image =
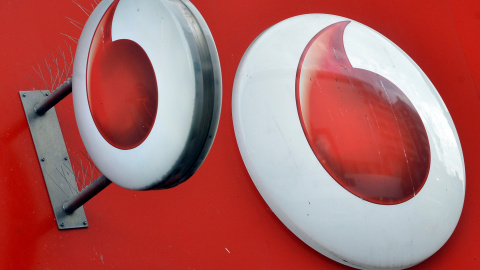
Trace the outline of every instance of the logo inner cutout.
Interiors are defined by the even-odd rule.
[[[430,165],[430,151],[428,137],[422,121],[417,111],[406,95],[395,84],[378,74],[365,70],[352,67],[345,51],[343,40],[344,31],[349,22],[345,21],[330,25],[318,33],[309,43],[302,54],[297,71],[296,86],[297,107],[301,123],[308,142],[318,160],[334,180],[351,193],[369,202],[388,205],[402,203],[412,198],[421,190],[428,176]]]
[[[89,52],[87,66],[87,96],[91,113],[96,126],[103,137],[114,147],[125,150],[134,148],[141,144],[148,136],[154,124],[158,105],[158,88],[154,69],[146,53],[139,44],[131,40],[123,39],[112,41],[112,20],[119,0],[112,3],[103,16],[97,27],[92,40]]]

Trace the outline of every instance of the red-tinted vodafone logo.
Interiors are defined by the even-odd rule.
[[[465,173],[462,152],[454,124],[439,94],[422,70],[398,47],[382,35],[362,24],[345,18],[322,14],[309,14],[291,18],[272,26],[255,39],[245,53],[236,73],[233,92],[232,109],[235,134],[243,161],[256,187],[271,209],[284,224],[303,241],[322,254],[343,264],[362,269],[404,269],[423,261],[434,253],[448,240],[460,217],[465,193]]]
[[[154,123],[158,104],[158,92],[155,72],[148,56],[139,44],[129,39],[123,39],[112,41],[112,35],[111,31],[113,18],[119,0],[112,3],[103,16],[95,31],[89,51],[87,67],[87,94],[91,112],[98,129],[104,138],[115,147],[122,149],[131,149],[143,142],[149,134]]]
[[[218,56],[212,36],[206,23],[199,12],[190,2],[159,0],[105,0],[100,2],[92,13],[83,30],[76,51],[72,78],[73,82],[73,98],[76,120],[84,144],[90,156],[100,171],[113,182],[125,188],[138,190],[171,188],[188,179],[203,162],[213,142],[218,124],[221,104],[221,74]]]
[[[344,31],[349,21],[334,23],[320,31],[308,44],[303,53],[298,67],[296,85],[296,93],[299,116],[308,141],[317,158],[326,170],[339,184],[352,193],[368,201],[380,204],[394,204],[403,202],[411,198],[420,191],[427,178],[430,165],[430,152],[427,134],[420,116],[406,95],[394,84],[385,77],[367,70],[354,68],[347,57],[343,42]]]

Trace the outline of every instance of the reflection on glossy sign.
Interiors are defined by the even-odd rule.
[[[242,158],[255,185],[271,209],[290,230],[315,250],[338,262],[361,269],[404,269],[419,263],[433,254],[448,240],[460,217],[465,193],[465,173],[461,149],[454,125],[444,104],[434,87],[420,68],[392,42],[368,27],[345,18],[321,14],[309,14],[288,19],[269,28],[256,39],[245,52],[235,77],[232,106],[234,128]]]
[[[343,43],[344,30],[350,22],[344,21],[328,26],[318,33],[308,44],[301,57],[297,72],[296,91],[299,116],[308,141],[318,160],[332,177],[347,190],[368,201],[381,204],[394,204],[404,202],[417,194],[425,183],[430,165],[430,153],[427,135],[422,121],[415,108],[406,95],[394,84],[383,76],[364,69],[353,68],[349,61]]]

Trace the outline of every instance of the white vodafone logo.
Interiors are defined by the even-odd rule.
[[[462,210],[465,192],[465,171],[460,143],[452,120],[439,94],[421,69],[398,47],[379,33],[355,21],[332,15],[312,14],[294,17],[274,25],[263,33],[253,42],[244,55],[236,74],[233,93],[233,118],[236,136],[242,157],[252,179],[265,200],[281,221],[301,239],[320,253],[339,262],[356,268],[399,269],[415,265],[432,255],[447,241],[455,228]]]
[[[73,94],[76,119],[85,147],[100,171],[118,185],[130,189],[168,188],[185,181],[201,164],[211,146],[218,124],[221,100],[221,78],[219,61],[214,42],[207,25],[200,14],[190,2],[176,1],[159,1],[107,0],[101,2],[90,16],[79,41],[75,58],[73,76]]]

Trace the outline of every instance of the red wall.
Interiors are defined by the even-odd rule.
[[[328,13],[350,18],[371,27],[386,36],[410,55],[429,77],[444,100],[454,120],[462,145],[466,167],[467,187],[463,212],[456,230],[445,246],[415,269],[480,269],[480,191],[478,156],[480,145],[476,135],[480,133],[480,103],[477,88],[480,84],[480,56],[478,45],[480,38],[480,6],[477,0],[348,0],[303,0],[297,1],[277,0],[193,1],[209,25],[218,47],[223,73],[223,103],[219,130],[211,152],[198,172],[187,182],[171,190],[142,192],[129,191],[116,186],[109,187],[85,206],[90,228],[60,232],[57,228],[18,92],[52,84],[52,80],[44,66],[54,66],[49,54],[61,60],[55,49],[65,52],[70,61],[68,45],[74,52],[76,43],[64,35],[79,38],[81,30],[66,17],[83,24],[88,17],[73,1],[2,1],[0,7],[0,108],[4,111],[0,115],[0,269],[150,269],[154,268],[205,269],[256,268],[267,269],[312,269],[316,268],[341,269],[345,267],[324,257],[296,238],[272,213],[257,191],[243,164],[235,140],[231,115],[231,98],[233,81],[238,64],[245,50],[258,34],[270,26],[292,16],[308,13]],[[78,166],[90,167],[83,155],[84,149],[75,124],[71,96],[56,108],[67,146],[77,175],[82,183],[85,172]],[[91,11],[95,0],[78,0],[79,4]],[[45,82],[37,75],[32,66],[44,74]]]

